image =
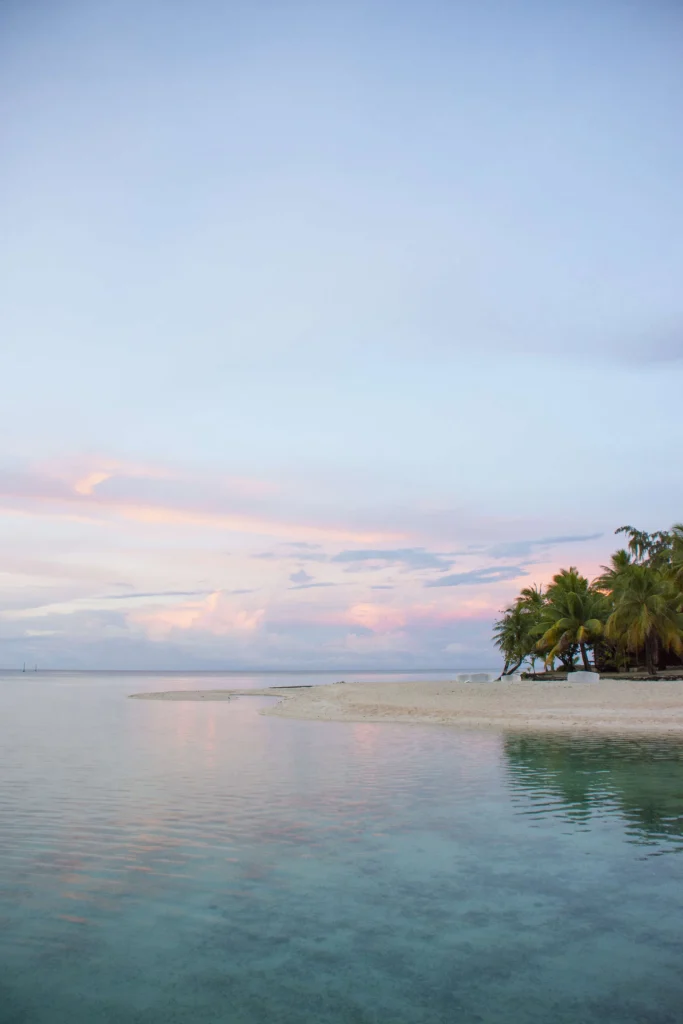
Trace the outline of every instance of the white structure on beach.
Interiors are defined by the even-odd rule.
[[[567,682],[590,683],[596,683],[600,681],[600,676],[597,672],[577,671],[567,673]]]

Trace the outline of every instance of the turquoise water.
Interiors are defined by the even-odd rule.
[[[126,693],[158,689],[323,681],[316,676],[298,679],[30,674],[0,678],[0,1024],[257,1024],[408,1024],[607,1024],[681,1024],[683,1013],[683,746],[662,742],[616,742],[464,732],[439,727],[301,722],[259,716],[268,699],[256,697],[220,704],[127,701]]]

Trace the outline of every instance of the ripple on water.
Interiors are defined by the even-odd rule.
[[[663,856],[683,849],[683,750],[673,743],[467,733],[433,727],[301,722],[259,716],[260,699],[219,704],[125,701],[131,680],[93,678],[91,686],[52,683],[0,686],[0,952],[5,970],[0,985],[0,1024],[203,1021],[347,1022],[593,1022],[678,1021],[683,992],[680,979],[683,857]]]

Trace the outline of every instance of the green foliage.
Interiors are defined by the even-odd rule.
[[[608,620],[606,630],[608,637],[621,640],[629,651],[644,653],[647,669],[651,674],[656,670],[659,647],[679,655],[683,652],[683,616],[679,611],[680,593],[667,573],[648,564],[634,564],[624,570],[615,581],[613,592],[614,609]]]
[[[544,605],[545,600],[542,589],[534,586],[523,590],[514,603],[505,610],[503,617],[494,624],[494,642],[501,651],[505,659],[502,675],[508,675],[517,670],[526,658],[534,657],[536,644],[534,632]]]
[[[547,661],[569,655],[571,665],[576,647],[580,652],[584,670],[589,671],[591,667],[588,658],[588,649],[602,636],[609,611],[608,602],[604,595],[591,587],[588,580],[573,569],[562,571],[553,577],[553,584],[548,588],[546,602],[536,629],[538,637],[537,649],[545,655]]]
[[[623,526],[616,529],[615,534],[625,533],[629,537],[628,548],[634,562],[656,564],[663,558],[666,559],[666,553],[671,549],[672,534],[667,531],[656,531],[652,534],[637,529],[631,526]]]
[[[670,564],[671,576],[673,581],[683,596],[683,523],[679,523],[672,526],[671,537],[671,553]],[[679,604],[679,610],[681,610],[680,603]]]
[[[593,586],[600,591],[610,593],[619,574],[631,564],[631,554],[624,549],[620,549],[611,556],[611,562],[610,566],[602,566],[603,573],[595,579]]]
[[[527,659],[532,663],[541,655],[550,668],[557,658],[567,670],[574,669],[579,653],[584,670],[591,669],[590,653],[596,663],[622,670],[644,662],[648,672],[654,673],[667,657],[683,658],[683,522],[666,531],[645,532],[630,526],[620,527],[615,533],[627,534],[627,546],[614,553],[610,563],[592,583],[574,567],[559,570],[546,591],[536,586],[525,588],[494,626],[495,641],[505,658],[504,675],[514,671]]]

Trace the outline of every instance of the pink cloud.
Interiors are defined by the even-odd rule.
[[[290,520],[256,507],[263,496],[274,493],[275,486],[267,481],[238,478],[203,479],[175,474],[159,468],[103,460],[90,468],[60,464],[0,478],[0,502],[4,509],[20,515],[36,515],[99,523],[115,517],[142,524],[194,527],[283,539],[325,540],[360,543],[394,542],[403,539],[403,534],[377,529],[350,528],[340,524],[302,519],[294,508]],[[143,501],[135,497],[135,488],[125,484],[136,479],[173,480],[178,486],[178,500],[170,500],[162,488],[157,500],[146,491]],[[101,488],[102,483],[117,481],[117,488]]]
[[[186,602],[171,607],[159,608],[149,611],[132,612],[128,617],[131,622],[143,628],[151,639],[164,639],[175,630],[211,633],[215,635],[248,634],[257,630],[261,624],[265,614],[265,609],[261,608],[249,610],[237,606],[221,591],[217,591],[200,600]]]
[[[400,632],[374,633],[369,636],[361,636],[351,633],[346,636],[342,646],[345,651],[361,655],[366,653],[393,652],[405,650],[407,645],[405,633]]]
[[[126,518],[141,523],[200,526],[233,532],[280,538],[299,538],[370,543],[397,539],[396,535],[347,529],[342,527],[326,526],[310,523],[294,523],[253,516],[209,513],[160,506],[121,504],[111,504],[111,509]]]
[[[346,612],[346,621],[354,625],[359,625],[379,633],[388,633],[401,629],[406,625],[408,610],[404,608],[398,608],[367,603],[361,603],[353,606]]]
[[[486,597],[474,597],[467,600],[460,600],[457,605],[450,607],[435,603],[392,606],[368,603],[360,603],[350,607],[338,617],[337,621],[362,626],[378,634],[390,633],[418,625],[431,625],[436,626],[469,619],[490,619],[496,612]]]
[[[97,485],[111,478],[112,474],[104,471],[95,471],[76,481],[74,488],[75,492],[81,495],[91,495]]]

